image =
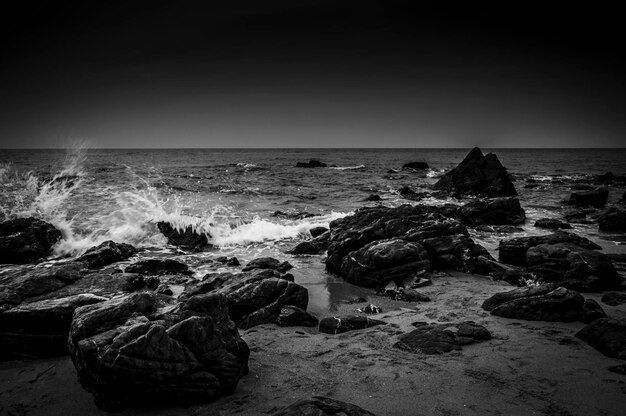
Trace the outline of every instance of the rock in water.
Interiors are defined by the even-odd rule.
[[[126,267],[124,271],[127,273],[135,273],[149,275],[155,275],[178,274],[188,275],[192,274],[187,265],[179,261],[172,259],[147,259],[143,260],[140,260]]]
[[[248,372],[249,349],[239,335],[234,323],[230,320],[224,296],[211,294],[196,296],[151,320],[146,317],[157,313],[155,296],[147,293],[139,293],[80,308],[75,311],[68,343],[71,357],[77,370],[81,386],[93,393],[98,406],[112,410],[128,404],[152,404],[156,403],[187,404],[214,400],[222,395],[232,394],[240,378]]]
[[[318,325],[319,321],[316,317],[310,314],[304,310],[295,306],[289,305],[282,307],[278,316],[276,323],[281,326],[300,326],[313,327]]]
[[[526,221],[525,211],[521,207],[518,198],[511,197],[509,198],[498,198],[483,200],[478,200],[470,202],[461,207],[459,213],[459,218],[464,225],[473,227],[483,225],[513,225],[522,224]]]
[[[425,162],[410,162],[405,164],[402,166],[402,170],[403,169],[424,170],[429,168],[428,164]]]
[[[319,324],[319,331],[328,334],[335,334],[372,327],[372,326],[385,325],[386,322],[369,318],[368,317],[352,315],[346,315],[348,316],[332,317],[328,317],[321,320]]]
[[[598,189],[594,190],[579,192],[575,192],[571,194],[569,199],[567,202],[572,205],[581,206],[583,207],[588,206],[596,207],[597,208],[605,206],[608,200],[609,192],[607,189]]]
[[[124,260],[129,258],[138,252],[136,248],[129,244],[121,243],[116,243],[110,240],[108,240],[97,246],[90,248],[81,256],[76,260],[78,261],[86,263],[88,268],[93,269],[100,268],[107,265]]]
[[[576,335],[576,337],[586,342],[591,346],[607,356],[620,359],[626,359],[626,319],[618,319],[602,318],[594,321],[579,331]]]
[[[287,252],[295,255],[308,254],[319,254],[327,250],[330,236],[330,232],[326,231],[325,233],[321,234],[310,240],[299,243],[293,248]]]
[[[156,224],[158,228],[164,236],[168,238],[168,243],[191,251],[199,251],[207,247],[211,247],[209,240],[211,236],[204,233],[198,233],[194,231],[192,226],[188,226],[182,231],[175,228],[168,222],[161,221]]]
[[[529,248],[544,244],[571,243],[586,249],[596,250],[602,247],[585,238],[572,233],[561,231],[556,231],[552,234],[541,236],[535,236],[521,237],[510,239],[500,241],[498,250],[499,252],[499,262],[520,266],[526,266],[526,254]]]
[[[622,292],[609,292],[602,295],[601,301],[606,304],[612,306],[617,306],[626,303],[626,293]]]
[[[491,334],[486,328],[471,321],[468,321],[457,324],[429,324],[425,322],[413,323],[416,329],[399,337],[399,341],[393,346],[402,350],[414,353],[433,354],[440,354],[454,350],[462,350],[461,346],[479,342],[491,339]]]
[[[256,258],[247,263],[247,265],[241,270],[245,272],[256,269],[267,269],[276,270],[280,272],[280,273],[284,273],[294,267],[289,263],[285,261],[281,263],[280,261],[274,258],[270,257],[262,257],[260,258]]]
[[[613,207],[603,213],[598,217],[598,221],[599,229],[603,231],[620,232],[626,231],[626,210],[619,209]]]
[[[309,230],[309,232],[313,238],[315,238],[322,235],[328,231],[328,228],[321,226],[317,226],[319,227],[314,227]]]
[[[40,220],[32,218],[20,218],[7,221],[0,223],[0,264],[22,264],[31,262],[47,256],[51,254],[52,248],[62,237],[62,233],[50,224]]]
[[[546,218],[542,218],[535,222],[534,226],[539,228],[558,229],[570,229],[573,227],[569,224],[555,219]]]
[[[374,414],[359,407],[352,404],[329,398],[317,396],[310,399],[306,399],[300,400],[283,409],[280,409],[270,415],[274,416],[375,416]]]
[[[327,167],[327,164],[317,160],[312,159],[308,162],[297,162],[296,167],[312,168]]]
[[[443,175],[440,179],[434,186],[435,189],[441,189],[462,194],[486,197],[517,196],[517,192],[506,169],[502,165],[496,155],[492,153],[484,155],[478,147],[475,147],[458,166]]]

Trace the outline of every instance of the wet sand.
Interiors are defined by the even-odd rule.
[[[479,307],[493,293],[511,289],[510,285],[484,277],[451,272],[434,277],[433,285],[419,290],[431,298],[431,302],[419,303],[398,302],[372,295],[369,301],[383,308],[384,313],[371,316],[386,321],[388,325],[336,335],[321,334],[314,328],[259,326],[240,333],[251,349],[250,373],[241,380],[235,394],[208,404],[180,407],[129,408],[119,415],[252,415],[265,414],[302,398],[322,395],[353,403],[379,415],[622,415],[626,404],[626,376],[609,372],[607,368],[624,362],[604,356],[573,336],[584,323],[553,323],[512,320],[493,316]],[[69,356],[55,359],[0,362],[0,415],[107,415],[93,404],[92,396],[81,388]],[[392,348],[399,334],[410,331],[412,321],[456,322],[469,319],[487,327],[493,335],[492,340],[441,355],[412,354]],[[615,307],[601,304],[609,316],[626,318],[626,305]],[[343,304],[337,314],[352,313],[359,305]],[[600,295],[585,295],[599,301]]]

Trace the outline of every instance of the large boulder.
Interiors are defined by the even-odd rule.
[[[317,396],[310,399],[302,399],[284,408],[271,413],[272,416],[375,416],[374,414],[355,405],[326,397]]]
[[[524,209],[520,205],[518,198],[512,197],[507,198],[496,198],[492,199],[471,201],[460,208],[459,215],[460,220],[464,225],[473,227],[481,225],[515,225],[524,223],[526,218]]]
[[[20,218],[7,221],[0,223],[0,264],[22,264],[31,262],[50,255],[52,251],[52,247],[62,238],[62,233],[49,223],[30,217],[32,218]]]
[[[491,256],[486,249],[469,238],[462,234],[456,234],[427,238],[419,241],[422,246],[426,249],[431,267],[435,269],[450,269],[464,271],[475,272],[476,262],[477,258],[481,256],[491,259]]]
[[[399,349],[413,353],[434,354],[440,354],[456,350],[461,350],[463,345],[467,345],[491,339],[491,334],[486,328],[471,321],[467,321],[456,324],[443,324],[419,322],[413,324],[417,328],[409,333],[401,335],[398,342],[393,346]]]
[[[598,221],[599,229],[603,231],[618,232],[622,232],[626,231],[626,210],[616,208],[612,207],[598,216]]]
[[[400,282],[418,272],[429,269],[430,265],[427,252],[420,244],[408,242],[400,239],[390,239],[392,240],[375,241],[356,251],[349,253],[343,260],[341,270],[341,277],[348,282],[363,287],[384,287],[391,280]]]
[[[603,318],[592,322],[577,333],[576,337],[586,342],[591,346],[599,351],[603,354],[610,357],[622,359],[626,359],[626,319]]]
[[[595,190],[584,191],[578,192],[573,192],[570,196],[567,202],[572,205],[578,206],[585,207],[589,206],[598,208],[602,207],[607,204],[609,193],[608,189],[597,189]]]
[[[109,240],[89,249],[77,259],[77,261],[86,263],[87,267],[91,269],[101,268],[102,267],[117,262],[125,260],[136,254],[138,250],[130,244],[122,243],[116,243],[110,240]]]
[[[330,232],[328,230],[322,234],[316,236],[312,239],[298,243],[295,247],[288,251],[288,253],[296,255],[311,254],[320,254],[327,250],[329,243],[330,236]]]
[[[295,306],[287,305],[282,307],[278,316],[275,322],[280,326],[298,326],[313,327],[317,326],[319,322],[318,318],[317,318],[304,310]]]
[[[474,264],[474,268],[473,272],[479,274],[492,277],[496,280],[502,280],[517,286],[525,286],[527,281],[533,277],[523,268],[518,266],[502,264],[490,258],[483,256],[478,256]]]
[[[188,275],[192,274],[187,265],[177,260],[171,259],[142,259],[126,267],[124,271],[127,273],[134,273],[148,275],[160,275],[177,274]]]
[[[290,263],[286,262],[281,262],[275,258],[269,257],[259,257],[261,258],[256,258],[247,263],[245,267],[241,270],[245,272],[256,269],[267,269],[276,270],[282,273],[284,273],[294,267]]]
[[[600,317],[606,316],[597,303],[586,301],[584,297],[577,292],[551,284],[518,288],[507,292],[497,293],[484,301],[481,307],[494,315],[514,319],[535,321],[568,322],[577,321],[590,322]]]
[[[500,262],[520,266],[526,266],[526,254],[529,248],[543,244],[572,243],[584,248],[594,250],[602,248],[600,246],[585,238],[572,233],[561,231],[557,231],[551,234],[540,236],[535,236],[519,237],[500,241],[498,250]]]
[[[568,288],[585,292],[594,292],[619,288],[621,284],[621,278],[614,268],[611,259],[602,253],[597,251],[586,249],[571,243],[562,243],[558,244],[543,244],[530,248],[526,254],[526,261],[529,272],[533,273],[538,281],[547,282],[553,282]]]
[[[93,394],[97,405],[108,410],[115,410],[127,404],[144,404],[167,403],[187,405],[194,402],[205,402],[233,393],[240,378],[248,372],[249,349],[238,333],[236,326],[230,319],[224,297],[216,294],[207,294],[189,298],[187,302],[166,309],[162,312],[156,309],[156,298],[148,293],[138,293],[132,295],[78,308],[75,312],[69,337],[68,346],[82,386]]]
[[[212,245],[209,240],[212,237],[206,233],[196,231],[191,225],[188,226],[182,230],[173,226],[168,222],[160,221],[156,224],[158,228],[164,236],[168,238],[168,243],[191,251],[200,251],[205,248],[212,247]]]
[[[363,329],[379,325],[385,325],[386,322],[369,318],[364,316],[352,315],[345,315],[347,316],[327,317],[319,321],[319,331],[328,334],[337,334],[355,330]]]
[[[478,147],[474,147],[459,165],[450,171],[445,173],[434,186],[435,189],[447,190],[461,194],[488,197],[515,196],[517,192],[505,167],[504,168],[495,154],[491,153],[484,155]]]

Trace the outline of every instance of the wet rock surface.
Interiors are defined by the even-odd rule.
[[[284,273],[294,267],[290,263],[286,262],[281,262],[275,258],[269,257],[261,257],[250,261],[246,265],[242,270],[243,272],[250,271],[256,269],[265,269],[276,270],[280,272],[280,273]]]
[[[596,250],[601,248],[600,246],[588,239],[569,232],[561,231],[557,231],[551,234],[542,236],[536,236],[520,237],[509,239],[501,240],[498,247],[499,255],[499,262],[519,266],[527,266],[526,253],[531,248],[543,244],[548,244],[569,243],[577,245],[585,249]]]
[[[177,229],[168,222],[161,221],[156,224],[158,228],[164,236],[168,238],[168,243],[190,251],[200,251],[203,249],[212,247],[209,240],[210,235],[194,231],[193,226],[188,226],[182,230]]]
[[[434,354],[440,354],[456,350],[461,350],[462,346],[484,341],[491,339],[491,334],[486,328],[471,321],[467,321],[462,323],[450,324],[429,324],[425,322],[417,322],[413,324],[417,328],[408,333],[401,335],[398,342],[393,346],[399,349],[413,353]]]
[[[368,328],[374,326],[387,324],[384,321],[372,319],[364,316],[354,315],[344,315],[346,316],[330,317],[326,317],[319,322],[319,331],[328,334],[336,334]]]
[[[473,227],[481,225],[512,225],[523,224],[526,219],[525,211],[520,205],[518,198],[513,197],[507,198],[497,198],[472,201],[462,206],[459,211],[459,218],[464,225]]]
[[[76,260],[80,262],[86,263],[87,267],[91,269],[100,268],[107,265],[128,259],[138,252],[136,248],[129,244],[121,243],[116,243],[110,240],[89,249]]]
[[[187,275],[192,274],[187,265],[177,260],[171,259],[142,259],[126,267],[124,271],[127,273],[132,273],[148,275],[157,275],[180,274]]]
[[[534,226],[539,228],[556,229],[570,229],[573,227],[569,224],[556,219],[544,218],[536,221]]]
[[[573,192],[570,196],[567,202],[572,205],[583,207],[595,207],[597,208],[605,206],[608,200],[609,193],[608,189],[596,189],[598,190],[593,190],[577,192]]]
[[[330,232],[326,231],[325,233],[321,234],[310,240],[301,242],[287,252],[290,254],[298,255],[307,254],[320,254],[327,250],[329,244]]]
[[[62,233],[49,223],[30,217],[32,218],[20,218],[7,221],[0,223],[0,264],[25,264],[48,256],[52,253],[52,248],[62,237]]]

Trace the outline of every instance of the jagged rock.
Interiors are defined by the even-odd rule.
[[[571,243],[562,243],[558,244],[543,244],[530,248],[526,254],[526,260],[529,272],[533,273],[540,282],[554,282],[562,286],[572,289],[585,292],[594,292],[619,288],[621,284],[621,278],[614,268],[610,258],[600,252],[583,248]]]
[[[320,161],[311,159],[309,162],[297,162],[296,167],[312,168],[327,167],[327,164]]]
[[[525,212],[521,207],[518,198],[512,197],[507,198],[498,198],[472,201],[462,206],[459,212],[459,217],[462,223],[467,226],[492,225],[514,225],[524,223],[526,218]]]
[[[596,190],[576,192],[571,194],[567,202],[572,205],[580,206],[585,207],[590,206],[598,208],[602,207],[607,204],[609,193],[608,189],[598,189]]]
[[[516,196],[517,192],[506,169],[502,165],[496,155],[492,153],[484,155],[478,147],[474,147],[459,165],[450,171],[445,173],[434,186],[435,189],[442,189],[467,195],[474,195],[486,197]]]
[[[375,416],[374,414],[355,405],[326,397],[316,396],[311,399],[303,399],[296,402],[285,408],[275,411],[271,416]]]
[[[156,224],[158,228],[164,236],[168,238],[168,243],[191,251],[200,251],[204,248],[212,246],[208,240],[212,237],[206,233],[196,232],[191,225],[186,227],[183,231],[173,227],[169,222],[160,221]]]
[[[68,346],[82,386],[93,394],[97,405],[106,409],[113,410],[128,404],[148,404],[161,403],[184,404],[211,401],[222,395],[232,394],[240,378],[248,372],[249,349],[240,337],[234,324],[229,318],[224,296],[211,294],[196,296],[163,314],[156,311],[156,297],[147,293],[138,293],[132,295],[78,308],[75,312],[69,337]]]
[[[75,309],[81,306],[106,301],[106,298],[89,294],[80,294],[58,299],[49,299],[28,303],[24,303],[18,306],[0,313],[0,359],[9,359],[21,356],[40,357],[49,357],[67,354],[67,340],[72,320],[72,316]]]
[[[556,229],[570,229],[573,227],[569,224],[556,219],[542,218],[535,222],[534,226],[539,228]]]
[[[613,207],[599,215],[598,220],[599,229],[603,231],[622,232],[626,231],[626,210],[620,209]]]
[[[108,240],[97,246],[90,248],[81,256],[77,260],[77,261],[86,263],[88,268],[93,269],[100,268],[107,265],[124,260],[129,258],[138,252],[136,248],[129,244],[121,243],[116,243],[110,240]]]
[[[541,236],[535,236],[519,237],[500,241],[498,250],[499,252],[499,262],[520,266],[526,266],[526,254],[529,248],[544,244],[570,243],[575,244],[583,248],[594,250],[602,248],[600,246],[585,238],[572,233],[561,231],[556,231],[552,234]]]
[[[298,243],[295,247],[288,251],[288,253],[296,255],[307,254],[319,254],[327,250],[329,242],[330,234],[329,230],[326,232],[317,236],[311,240],[305,241]]]
[[[276,270],[280,272],[280,273],[284,273],[294,267],[286,261],[281,263],[280,261],[274,258],[270,257],[262,257],[260,258],[256,258],[247,263],[247,265],[241,270],[245,272],[256,269],[267,269]]]
[[[382,201],[382,198],[380,196],[375,194],[370,194],[366,199],[365,197],[364,202],[377,202]]]
[[[179,274],[188,275],[192,274],[187,265],[179,261],[171,259],[147,259],[143,260],[140,260],[132,264],[125,268],[125,273],[134,273],[148,275],[158,275]]]
[[[281,326],[300,326],[313,327],[318,325],[319,321],[317,318],[304,310],[295,306],[290,305],[286,305],[281,308],[278,316],[276,320],[276,323]]]
[[[608,292],[602,295],[601,301],[606,304],[612,306],[617,306],[626,303],[626,293],[622,292]]]
[[[328,228],[320,226],[316,227],[314,227],[309,230],[309,232],[313,238],[320,236],[329,231]]]
[[[426,162],[410,162],[403,165],[402,168],[403,169],[422,170],[430,168]]]
[[[22,264],[31,262],[50,255],[52,251],[52,247],[62,238],[62,233],[49,223],[30,217],[32,218],[20,218],[7,221],[0,223],[0,264]]]
[[[428,269],[430,264],[426,250],[419,244],[397,239],[375,241],[356,251],[348,254],[343,261],[341,271],[342,278],[348,282],[363,287],[383,287],[391,280],[401,281],[419,271]]]
[[[440,354],[455,350],[462,350],[461,346],[484,341],[491,339],[491,334],[486,328],[471,321],[468,321],[456,324],[429,324],[425,322],[417,322],[413,324],[417,328],[409,333],[401,335],[398,342],[393,346],[399,349],[413,353],[434,354]]]
[[[334,317],[328,317],[321,320],[319,324],[319,331],[328,334],[335,334],[372,327],[372,326],[383,325],[387,324],[383,321],[375,320],[364,316],[350,315]]]
[[[518,319],[534,321],[568,322],[577,321],[587,322],[602,315],[606,316],[599,305],[591,303],[586,304],[585,298],[577,292],[551,284],[524,287],[496,294],[484,301],[482,308],[494,315],[512,319]]]
[[[602,318],[592,322],[577,333],[576,337],[582,340],[605,355],[613,358],[626,359],[626,320],[622,319],[606,318]]]

